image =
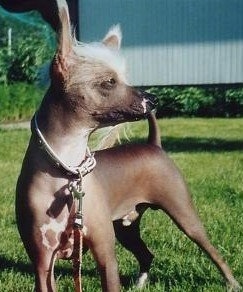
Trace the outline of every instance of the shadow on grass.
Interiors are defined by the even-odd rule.
[[[167,275],[166,271],[160,270],[160,274],[164,274],[163,275],[162,279],[156,275],[152,271],[151,273],[148,285],[154,286],[157,283],[162,281],[165,288],[169,288],[164,291],[168,291],[173,286],[182,286],[186,278],[187,279],[191,279],[193,276],[193,283],[196,284],[197,288],[200,286],[204,287],[208,281],[207,277],[203,277],[197,274],[197,272],[193,273],[190,269],[184,269],[183,275],[178,273],[175,270],[174,275]],[[5,270],[9,270],[9,272],[18,272],[24,275],[28,274],[34,277],[34,272],[32,267],[30,263],[25,263],[20,261],[16,262],[12,260],[7,259],[0,255],[0,272]],[[132,274],[126,275],[120,275],[121,284],[126,290],[134,287],[137,279],[137,274]],[[55,273],[56,277],[60,277],[68,275],[72,278],[72,271],[71,260],[70,263],[70,267],[61,267],[55,266]],[[82,274],[84,277],[95,278],[99,277],[97,269],[93,268],[88,269],[88,267],[82,267]],[[210,282],[216,284],[220,284],[218,279],[212,278],[211,277]]]
[[[27,263],[20,261],[15,261],[11,259],[8,259],[2,256],[0,256],[0,272],[6,270],[12,271],[19,272],[23,274],[27,274],[34,275],[34,271],[32,266],[31,263]],[[72,264],[70,259],[69,264],[70,262],[70,267],[58,267],[58,265],[55,266],[55,274],[59,276],[63,276],[69,274],[71,278],[72,276]],[[82,267],[82,274],[85,276],[92,277],[96,277],[97,273],[96,269],[89,269],[84,267],[83,269]]]
[[[158,283],[162,284],[165,290],[163,291],[170,291],[170,290],[173,286],[176,287],[183,287],[185,283],[185,278],[189,282],[190,282],[192,289],[194,285],[195,291],[198,291],[199,287],[206,287],[206,285],[210,282],[210,285],[220,285],[218,286],[224,285],[223,281],[220,281],[220,279],[217,279],[211,276],[210,281],[207,276],[205,274],[205,277],[200,275],[195,271],[194,275],[191,270],[185,268],[183,274],[180,273],[175,271],[173,274],[169,275],[166,273],[166,269],[163,271],[162,269],[159,273],[164,275],[160,277],[159,277],[152,272],[151,273],[149,277],[149,281],[147,285],[146,286],[151,289]],[[133,274],[131,275],[124,275],[120,276],[121,283],[123,288],[126,290],[130,289],[131,287],[135,287],[137,279],[138,274]]]
[[[23,274],[24,275],[28,274],[29,275],[34,276],[34,270],[31,264],[32,263],[25,263],[21,261],[17,261],[17,262],[11,259],[7,259],[6,257],[2,256],[0,256],[0,273],[4,271],[14,272]],[[67,276],[65,275],[70,275],[71,278],[72,276],[72,264],[70,259],[69,264],[70,262],[70,267],[61,267],[55,266],[55,276],[60,277]],[[136,275],[131,275],[133,276],[128,275],[130,276],[120,276],[122,285],[123,286],[127,288],[133,286],[136,280]],[[94,268],[82,267],[82,275],[85,277],[94,278],[99,276],[97,269]]]
[[[179,153],[180,152],[191,152],[189,153],[198,152],[223,152],[238,151],[243,150],[243,140],[228,140],[216,138],[204,138],[184,137],[186,138],[165,136],[166,137],[162,137],[161,142],[164,149],[169,152]],[[134,143],[142,143],[140,144],[146,143],[147,139],[133,139],[127,144]]]
[[[32,274],[33,272],[32,266],[30,264],[19,261],[15,261],[11,259],[8,259],[2,256],[0,256],[0,272],[6,270],[13,270],[17,272],[20,272],[26,274]]]
[[[206,274],[205,277],[200,275],[195,272],[195,274],[192,274],[190,269],[186,269],[186,266],[183,274],[175,272],[173,275],[164,275],[163,274],[162,279],[156,276],[152,275],[151,274],[149,282],[151,286],[156,284],[157,283],[161,283],[161,279],[162,280],[164,288],[165,291],[169,291],[173,287],[184,287],[185,283],[185,280],[191,287],[192,291],[203,291],[207,286],[210,282],[210,286],[216,285],[220,286],[224,285],[224,282],[220,280],[213,277],[209,279]]]

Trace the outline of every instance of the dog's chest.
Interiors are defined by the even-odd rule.
[[[43,246],[47,249],[55,250],[58,246],[60,241],[61,234],[65,231],[67,223],[67,218],[66,216],[60,221],[59,221],[55,218],[49,218],[49,222],[48,223],[44,223],[40,228],[42,242]]]
[[[74,239],[73,238],[73,230],[72,226],[68,226],[69,224],[68,215],[65,215],[62,220],[59,220],[55,218],[49,218],[48,222],[43,224],[40,228],[41,240],[43,247],[48,250],[52,250],[53,251],[58,250],[57,257],[60,258],[70,258],[72,254],[73,250]],[[84,238],[85,236],[86,238],[88,231],[87,226],[83,226],[82,230]]]

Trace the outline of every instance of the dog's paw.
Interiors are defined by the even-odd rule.
[[[139,289],[141,289],[145,286],[148,281],[148,273],[146,272],[142,272],[144,273],[140,273],[136,283],[136,287]]]
[[[234,281],[233,281],[227,285],[227,292],[237,292],[242,291],[242,288],[238,282],[234,279]]]

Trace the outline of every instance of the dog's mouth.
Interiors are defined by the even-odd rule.
[[[120,123],[137,121],[146,118],[151,111],[155,109],[157,102],[157,98],[153,95],[145,92],[139,91],[139,95],[138,98],[134,99],[130,105],[113,107],[114,108],[104,108],[94,112],[93,116],[99,123],[101,127],[106,126],[113,126]]]
[[[98,115],[95,117],[98,122],[99,122],[101,126],[113,126],[120,123],[127,122],[135,121],[141,119],[141,117],[139,117],[136,115],[131,115],[125,112],[123,113],[124,112],[113,111],[115,112],[110,112],[105,114],[99,115]]]
[[[118,109],[104,113],[97,113],[94,115],[95,119],[99,122],[101,126],[113,126],[120,123],[137,121],[146,118],[149,113],[150,112],[154,109],[154,105],[150,104],[146,104],[146,111],[142,106],[138,109],[134,108],[134,109],[129,111],[124,109],[122,109],[118,110]]]

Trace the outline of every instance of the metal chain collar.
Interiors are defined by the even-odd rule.
[[[96,165],[96,161],[94,155],[87,146],[86,152],[86,156],[84,160],[79,166],[73,167],[69,166],[61,160],[59,156],[53,150],[45,139],[38,126],[37,119],[37,112],[34,116],[34,128],[38,136],[40,145],[45,151],[58,168],[62,168],[65,170],[68,175],[73,175],[78,176],[82,175],[82,177],[83,177],[92,171]]]

